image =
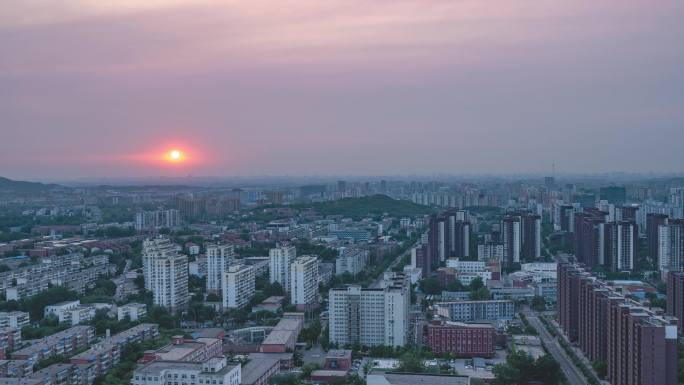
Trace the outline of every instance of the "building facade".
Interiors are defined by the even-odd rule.
[[[168,308],[172,312],[185,308],[189,302],[188,285],[188,260],[186,256],[179,254],[174,245],[166,238],[157,237],[159,238],[150,239],[143,241],[143,271],[145,284],[145,288],[153,293],[154,304]]]
[[[607,381],[614,385],[675,385],[677,381],[677,325],[673,318],[661,315],[624,296],[612,287],[606,284],[578,265],[564,262],[559,264],[558,301],[558,316],[561,327],[571,341],[576,342],[590,361],[601,361],[607,363]]]
[[[274,283],[279,282],[285,291],[290,291],[290,264],[297,256],[295,246],[289,245],[281,245],[278,247],[269,250],[269,275],[270,283]]]
[[[212,292],[216,293],[221,291],[223,287],[223,279],[228,267],[235,258],[234,248],[232,245],[222,244],[211,244],[206,247],[207,276],[206,287],[208,292]]]
[[[319,281],[318,266],[318,258],[311,256],[301,256],[294,260],[290,266],[290,294],[291,304],[296,306],[298,310],[306,310],[314,308],[318,306],[318,285]]]
[[[382,288],[374,289],[363,289],[357,285],[351,285],[344,288],[336,288],[329,291],[330,316],[329,327],[329,337],[331,342],[343,345],[348,344],[358,344],[366,346],[404,346],[407,342],[409,327],[410,291],[410,285],[407,277],[400,273],[385,276]]]
[[[253,266],[241,265],[233,265],[228,267],[228,271],[225,273],[225,277],[223,281],[223,307],[226,309],[237,309],[242,308],[248,305],[255,294],[255,275]]]

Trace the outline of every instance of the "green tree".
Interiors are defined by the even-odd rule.
[[[425,278],[419,282],[419,287],[422,292],[429,295],[436,295],[441,294],[442,288],[439,282],[436,278]]]
[[[476,291],[482,288],[484,288],[484,283],[482,278],[478,276],[472,280],[469,286],[470,290],[472,291]]]
[[[486,287],[480,287],[480,288],[476,290],[472,290],[469,294],[469,299],[474,301],[481,300],[489,300],[491,299],[491,295],[489,291]]]
[[[546,310],[546,301],[543,297],[539,296],[534,296],[531,303],[531,308],[536,311],[540,312]]]
[[[415,352],[411,351],[408,351],[401,356],[399,360],[399,367],[396,369],[401,372],[416,373],[423,373],[425,370],[422,357]]]

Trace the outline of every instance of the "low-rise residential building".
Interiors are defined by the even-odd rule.
[[[72,357],[70,362],[76,364],[95,364],[95,375],[101,375],[107,372],[113,366],[120,362],[121,349],[130,344],[153,339],[159,335],[157,324],[140,324],[134,327],[101,341],[89,349]]]
[[[484,321],[511,320],[514,315],[514,303],[510,300],[488,300],[486,301],[457,301],[439,302],[435,304],[436,309],[439,316],[451,321],[471,322]]]
[[[65,330],[35,341],[30,345],[12,353],[12,358],[16,360],[26,360],[33,364],[41,360],[57,355],[70,355],[81,349],[88,347],[95,341],[95,327],[83,325],[78,325]]]
[[[494,343],[495,331],[494,327],[490,324],[482,324],[455,322],[443,322],[445,323],[429,324],[427,327],[427,343],[433,353],[439,355],[447,353],[460,357],[490,357],[494,355],[495,347]]]
[[[13,311],[10,312],[0,312],[0,328],[11,328],[20,329],[24,326],[28,325],[30,322],[29,312]]]
[[[75,325],[86,322],[94,318],[96,310],[95,306],[89,305],[81,305],[80,300],[76,300],[74,301],[69,301],[61,302],[57,304],[45,307],[44,312],[45,316],[54,316],[58,318],[60,323],[65,323]]]
[[[5,359],[7,354],[5,353],[12,351],[21,344],[22,337],[20,329],[9,327],[0,328],[0,359]]]
[[[117,308],[117,319],[120,321],[127,317],[132,321],[138,321],[146,317],[147,313],[147,307],[145,304],[135,303],[128,303]]]
[[[229,365],[225,357],[212,357],[203,362],[171,361],[153,361],[147,364],[139,366],[134,370],[132,381],[132,385],[167,385],[170,383],[174,384],[199,385],[219,384],[226,385],[241,385],[241,369],[240,365]]]

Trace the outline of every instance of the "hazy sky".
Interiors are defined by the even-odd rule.
[[[554,161],[559,172],[643,171],[680,172],[684,160],[684,0],[577,1],[537,0],[368,1],[350,0],[283,1],[5,0],[0,1],[0,175],[17,178],[52,178],[178,175],[435,174],[512,173],[549,172]],[[172,147],[186,151],[188,163],[164,166],[155,159]]]

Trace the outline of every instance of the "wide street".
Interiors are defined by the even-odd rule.
[[[537,316],[533,315],[528,315],[527,318],[531,326],[535,328],[543,342],[549,352],[559,364],[568,381],[572,385],[586,385],[587,381],[581,372],[575,366],[554,337],[546,329]]]

